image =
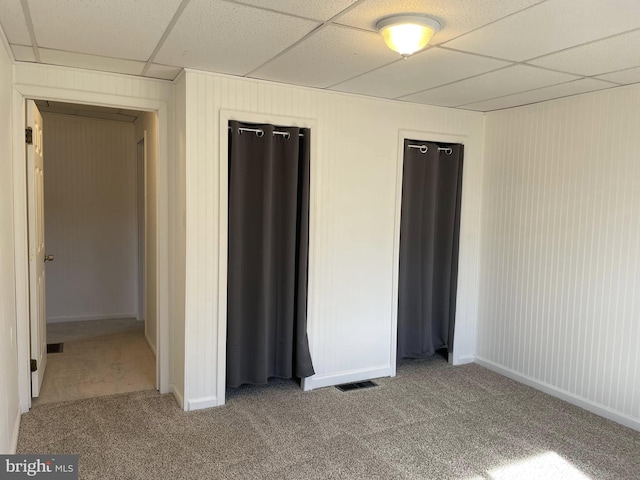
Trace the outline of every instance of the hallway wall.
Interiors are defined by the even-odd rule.
[[[136,317],[137,308],[137,265],[136,152],[133,124],[82,117],[44,113],[45,194],[45,238],[47,253],[55,254],[55,261],[47,264],[47,322],[108,318]]]
[[[144,286],[145,284],[145,337],[155,355],[156,347],[157,323],[157,298],[156,294],[157,274],[157,239],[155,235],[157,227],[157,161],[158,127],[157,117],[155,113],[147,112],[134,123],[136,144],[146,136],[145,143],[146,157],[145,174],[145,189],[146,193],[145,204],[146,229],[145,236],[145,249],[144,249],[146,268]]]

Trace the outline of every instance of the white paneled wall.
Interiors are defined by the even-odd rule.
[[[133,99],[136,104],[147,103],[154,106],[158,103],[153,100],[168,101],[172,95],[172,83],[161,80],[88,70],[31,63],[17,63],[14,69],[14,84],[19,85],[21,91],[34,90],[27,87],[37,87],[38,91],[49,90],[50,94],[45,97],[56,99],[72,99],[76,102],[95,104],[106,102],[111,103],[117,97],[127,97]],[[131,102],[126,102],[121,106],[131,108]],[[63,89],[74,93],[65,94],[58,89]]]
[[[310,345],[316,373],[308,384],[311,388],[359,376],[363,378],[390,374],[392,368],[391,347],[392,330],[394,253],[397,188],[398,144],[401,130],[412,130],[427,140],[446,134],[465,137],[465,156],[456,349],[458,361],[470,360],[474,352],[479,242],[480,183],[483,146],[483,115],[475,113],[428,107],[188,71],[186,81],[186,283],[185,396],[186,408],[192,409],[218,404],[223,395],[217,363],[219,341],[224,342],[218,332],[218,283],[221,227],[220,168],[227,158],[220,148],[221,115],[231,115],[242,120],[273,116],[295,123],[301,119],[315,123],[312,133],[312,196],[309,327]]]
[[[640,200],[640,87],[627,87],[488,114],[487,118],[483,205],[481,286],[477,354],[482,363],[636,428],[640,427]]]
[[[0,372],[0,433],[0,454],[13,453],[16,447],[19,416],[16,328],[14,258],[13,215],[13,196],[11,150],[12,146],[11,135],[11,62],[0,37]]]
[[[47,253],[55,254],[55,261],[47,264],[47,321],[59,321],[108,318],[136,317],[137,308],[137,271],[136,145],[133,124],[56,114],[44,114],[45,156],[45,229]]]

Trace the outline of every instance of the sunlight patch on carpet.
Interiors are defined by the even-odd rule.
[[[590,480],[590,478],[584,474],[570,463],[555,452],[545,452],[545,453],[509,464],[489,471],[489,477],[493,480],[536,480],[540,479],[551,480]]]

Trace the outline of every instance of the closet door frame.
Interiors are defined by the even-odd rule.
[[[217,353],[217,406],[225,405],[226,375],[227,308],[228,252],[228,161],[229,156],[228,133],[229,121],[235,120],[245,123],[269,124],[310,129],[310,186],[309,209],[309,255],[307,301],[307,329],[309,340],[309,347],[313,358],[317,328],[316,315],[317,310],[316,291],[317,253],[318,251],[316,241],[318,237],[317,221],[318,217],[317,201],[318,187],[316,181],[319,177],[318,158],[317,123],[316,119],[277,115],[251,113],[243,111],[221,109],[220,113],[219,126],[219,139],[220,157],[218,177],[219,182],[218,199],[219,210],[218,251],[218,270]],[[302,390],[308,390],[304,377],[301,382]]]
[[[468,136],[446,134],[435,132],[407,130],[399,130],[398,139],[396,178],[396,193],[394,223],[393,264],[392,277],[392,294],[390,364],[392,371],[392,376],[396,376],[397,364],[398,302],[399,265],[400,251],[400,234],[402,199],[404,155],[404,146],[405,140],[412,140],[436,143],[456,143],[466,145]],[[461,322],[457,322],[462,308],[457,308],[455,316],[456,320],[455,325],[453,352],[449,352],[448,362],[455,365],[469,362],[455,354],[459,336],[458,328]],[[460,228],[460,244],[459,252],[462,251],[464,241],[463,236],[465,221],[465,185],[467,181],[464,168],[463,175]],[[457,283],[456,304],[461,294],[460,281],[466,272],[463,272],[464,266],[460,262]],[[465,147],[465,156],[469,153]]]

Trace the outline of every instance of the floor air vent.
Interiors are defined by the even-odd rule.
[[[47,353],[62,353],[63,351],[63,343],[54,343],[50,344],[47,344]]]
[[[346,383],[348,384],[337,385],[336,388],[343,392],[354,390],[356,390],[373,387],[377,386],[377,384],[371,381],[362,381],[364,382]]]

